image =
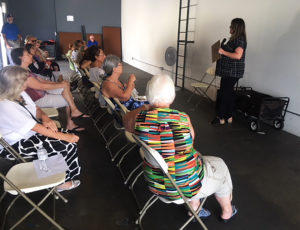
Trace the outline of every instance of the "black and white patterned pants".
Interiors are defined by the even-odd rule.
[[[32,161],[37,159],[37,150],[41,143],[46,150],[49,156],[56,155],[60,153],[64,158],[69,168],[69,169],[66,173],[66,182],[76,178],[80,173],[81,168],[78,162],[77,147],[77,143],[68,143],[68,142],[47,137],[37,133],[34,135],[27,139],[23,139],[11,146],[27,161]],[[5,158],[12,160],[16,160],[6,149],[0,149],[0,157]],[[66,132],[65,130],[61,129],[60,132]]]

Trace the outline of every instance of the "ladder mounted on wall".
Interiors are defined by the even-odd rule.
[[[179,11],[178,31],[177,44],[177,52],[176,65],[175,82],[175,86],[184,89],[185,77],[186,58],[187,52],[187,45],[191,43],[194,43],[194,35],[192,39],[189,35],[190,33],[194,33],[196,31],[189,30],[189,20],[193,20],[197,19],[194,17],[190,17],[190,8],[198,5],[196,4],[191,4],[190,0],[180,0]]]

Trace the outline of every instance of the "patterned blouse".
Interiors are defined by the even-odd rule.
[[[240,38],[233,40],[227,41],[229,42],[221,46],[226,51],[231,53],[235,52],[235,49],[239,47],[243,49],[243,53],[241,59],[239,60],[230,58],[224,55],[222,55],[220,59],[217,61],[216,68],[216,75],[222,77],[229,77],[242,78],[244,74],[245,66],[245,57],[247,45],[246,39],[244,37],[240,37]]]
[[[197,151],[193,147],[193,142],[189,126],[188,115],[179,111],[167,108],[156,108],[149,111],[141,111],[137,116],[135,129],[135,133],[148,145],[160,153],[168,165],[170,174],[180,188],[184,195],[188,198],[195,196],[199,191],[202,185],[201,182],[204,176],[203,163]],[[171,200],[181,199],[179,194],[172,185],[167,177],[165,177],[160,169],[154,167],[145,160],[144,163],[144,176],[151,191],[156,194],[164,198]]]

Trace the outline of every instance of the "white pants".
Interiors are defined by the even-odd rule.
[[[36,105],[42,108],[58,108],[65,107],[69,106],[67,102],[62,95],[63,89],[64,88],[58,88],[60,89],[48,90],[46,91],[46,95],[43,97],[36,101],[35,100]]]

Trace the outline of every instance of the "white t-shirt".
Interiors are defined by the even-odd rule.
[[[90,75],[89,80],[92,82],[98,82],[98,83],[102,82],[102,77],[105,73],[103,69],[98,67],[92,67],[94,68],[90,68],[89,71]]]
[[[12,101],[6,100],[2,100],[0,103],[0,133],[5,140],[11,145],[14,144],[22,139],[27,139],[37,132],[30,130],[36,125],[36,121],[32,118],[30,114],[27,110],[17,103]],[[27,93],[23,92],[21,93],[26,103],[25,107],[31,112],[33,116],[36,116],[36,106]],[[0,144],[0,149],[4,148]]]

